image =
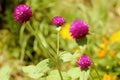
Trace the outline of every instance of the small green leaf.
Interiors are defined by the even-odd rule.
[[[73,57],[71,53],[67,52],[63,52],[62,54],[61,52],[60,58],[64,61],[62,62],[67,62],[73,60]]]
[[[30,65],[31,66],[23,67],[23,72],[25,72],[29,77],[37,79],[45,74],[36,72],[36,66]]]
[[[78,56],[79,56],[81,55],[77,52],[76,52],[73,54],[69,53],[71,52],[64,51],[66,52],[62,52],[60,55],[60,59],[61,58],[63,62],[67,62],[72,61],[74,62]]]
[[[46,72],[50,70],[50,69],[48,65],[49,59],[46,59],[42,61],[36,65],[36,70],[39,72],[45,73]]]
[[[31,66],[26,66],[22,68],[23,71],[27,73],[32,72],[30,73],[34,72],[34,71],[36,67],[33,65],[29,65]]]
[[[50,72],[47,78],[47,80],[57,80],[55,79],[60,80],[61,80],[59,74],[57,70],[54,70]]]
[[[54,65],[55,67],[54,61],[51,59],[49,59],[48,65],[51,69]]]
[[[78,40],[76,40],[77,44],[82,46],[86,44],[87,44],[87,37],[86,36]]]

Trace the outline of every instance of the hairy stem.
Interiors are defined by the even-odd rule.
[[[23,42],[22,44],[23,40],[23,37],[24,33],[23,35],[25,28],[25,26],[23,25],[20,30],[20,41],[21,49],[20,62],[23,62],[24,60],[25,50],[25,46]]]
[[[60,70],[59,58],[58,56],[57,62],[57,66],[58,70],[61,80],[63,80],[63,78],[62,74]],[[57,55],[59,55],[59,31],[57,31]]]

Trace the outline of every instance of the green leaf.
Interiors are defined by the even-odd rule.
[[[47,80],[61,80],[58,70],[55,70],[51,71],[47,77]],[[70,78],[66,72],[62,72],[63,79],[66,80],[70,80]]]
[[[22,68],[24,73],[25,73],[30,77],[36,79],[40,78],[45,75],[46,72],[50,70],[50,67],[49,69],[47,62],[48,64],[48,61],[50,60],[46,59],[40,62],[35,66],[34,65],[26,66]]]
[[[71,61],[75,62],[73,61],[76,60],[77,57],[81,55],[77,52],[76,52],[73,54],[69,53],[71,52],[64,51],[66,52],[63,52],[59,55],[63,62],[67,62]]]
[[[64,61],[62,62],[67,62],[72,60],[73,58],[72,54],[70,52],[66,52],[66,51],[62,53],[61,52],[60,58]]]
[[[77,44],[82,46],[86,44],[87,44],[87,37],[86,36],[78,40],[76,40]]]
[[[89,70],[87,71],[81,71],[80,74],[80,80],[88,80],[89,76]]]
[[[38,72],[40,72],[44,73],[50,70],[49,66],[48,65],[49,59],[46,59],[42,61],[36,65],[36,68]]]
[[[36,71],[36,67],[32,65],[25,67],[23,67],[23,72],[25,72],[29,77],[37,79],[38,78],[42,76],[43,75],[45,74],[41,73],[36,73],[35,69]]]
[[[73,57],[71,63],[72,64],[76,64],[76,62],[78,58],[79,57],[83,54],[78,53],[80,52],[75,52],[72,57]]]
[[[10,68],[7,64],[6,66],[3,66],[0,70],[0,80],[9,80],[10,74]]]
[[[74,67],[76,68],[72,68],[67,72],[70,77],[74,80],[77,80],[75,79],[79,78],[80,74],[81,71],[79,67]]]

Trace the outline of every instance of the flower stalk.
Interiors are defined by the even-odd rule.
[[[61,28],[62,27],[58,27],[57,30],[57,63],[56,68],[57,66],[58,70],[61,80],[63,80],[63,77],[61,72],[60,67],[61,66],[59,62],[59,56],[58,58],[59,52],[59,32]]]
[[[59,62],[59,55],[58,57],[59,53],[59,41],[60,43],[59,38],[59,32],[61,28],[61,26],[65,24],[66,22],[63,17],[59,16],[55,16],[52,20],[52,24],[56,26],[57,28],[56,27],[57,33],[57,49],[56,53],[57,51],[56,55],[57,54],[55,58],[57,60],[56,64],[58,64],[56,66],[58,70],[61,80],[63,80],[63,78],[60,68],[61,64]]]
[[[24,61],[25,49],[25,43],[21,43],[22,41],[20,39],[21,49],[21,53],[20,58],[20,62],[23,62]],[[25,27],[26,26],[22,26],[20,30],[20,38],[24,39],[23,38],[23,34]]]
[[[38,41],[39,45],[42,44],[42,45],[45,49],[49,48],[48,53],[49,51],[48,56],[53,59],[54,54],[55,52],[48,46],[46,41],[42,35],[42,34],[39,30],[39,33],[36,29],[36,32],[28,22],[27,24],[30,31],[31,31]],[[42,41],[41,43],[39,42]],[[50,53],[50,54],[49,55],[49,53]]]

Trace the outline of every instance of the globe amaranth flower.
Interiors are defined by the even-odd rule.
[[[52,24],[53,24],[58,27],[64,25],[66,22],[64,18],[60,16],[55,16],[52,20]]]
[[[28,5],[24,4],[21,4],[17,6],[14,10],[14,17],[19,23],[23,23],[29,21],[29,20],[32,15],[32,10]]]
[[[90,66],[92,65],[92,62],[89,56],[81,56],[78,61],[78,63],[77,61],[78,65],[81,69],[81,70],[85,70]]]
[[[88,24],[85,22],[81,20],[75,20],[71,25],[70,31],[73,38],[77,39],[78,40],[84,37],[88,34],[89,28]]]

